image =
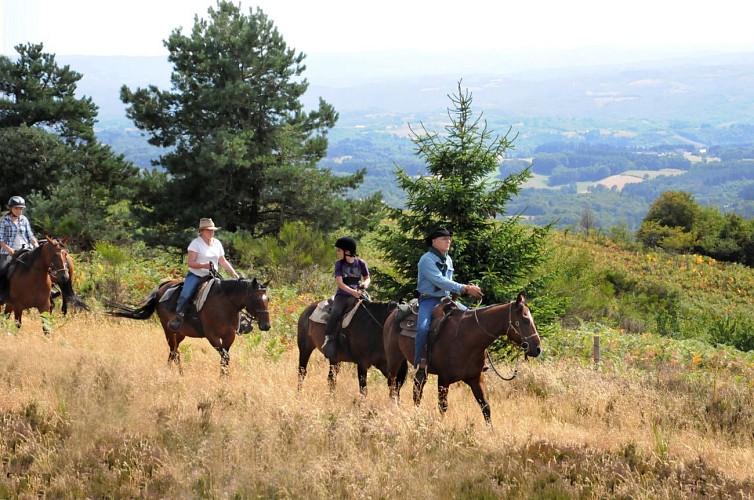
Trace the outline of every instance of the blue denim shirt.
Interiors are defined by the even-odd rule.
[[[418,280],[417,289],[421,296],[440,297],[448,296],[451,292],[461,295],[464,285],[456,282],[452,280],[454,268],[452,260],[449,255],[442,255],[435,248],[431,248],[419,259],[418,270]]]

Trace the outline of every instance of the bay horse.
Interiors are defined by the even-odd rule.
[[[383,338],[383,327],[388,316],[398,305],[394,302],[361,301],[350,322],[346,328],[339,328],[335,334],[338,342],[337,361],[329,363],[328,382],[331,393],[335,390],[336,380],[340,362],[350,362],[357,364],[357,373],[360,395],[367,396],[367,371],[373,365],[387,378],[388,374]],[[324,339],[325,324],[312,321],[309,319],[319,303],[315,302],[307,307],[300,315],[298,320],[297,338],[299,353],[298,380],[299,391],[307,374],[307,367],[311,354],[317,349],[321,352]],[[396,376],[402,384],[407,374],[407,365],[405,361],[397,370]],[[342,339],[346,339],[345,345]]]
[[[491,413],[483,378],[486,350],[493,341],[505,334],[509,341],[521,348],[526,356],[537,357],[541,351],[539,335],[523,294],[519,294],[516,300],[505,304],[497,304],[465,311],[453,310],[441,325],[439,333],[430,335],[428,373],[438,375],[438,406],[442,415],[447,411],[449,385],[462,380],[470,387],[481,409],[486,422],[491,425]],[[409,360],[414,360],[415,339],[402,334],[400,325],[395,320],[395,313],[391,313],[385,324],[383,337],[389,370],[388,380],[391,398],[398,402],[402,384],[398,376],[402,366]],[[414,393],[414,403],[418,406],[421,400],[425,380],[415,380]]]
[[[169,348],[168,365],[172,362],[177,365],[180,373],[182,373],[181,359],[179,345],[186,337],[199,338],[206,338],[220,356],[221,372],[227,375],[230,358],[229,351],[236,337],[239,324],[239,313],[245,309],[250,316],[256,320],[260,329],[266,331],[270,329],[270,317],[268,309],[269,299],[267,292],[268,281],[261,285],[256,278],[252,280],[218,280],[211,288],[201,309],[197,312],[192,302],[180,330],[176,332],[169,328],[168,324],[175,315],[167,306],[170,301],[161,302],[163,295],[174,286],[180,284],[182,280],[165,280],[155,287],[142,304],[136,308],[112,302],[106,302],[110,315],[140,320],[148,319],[156,310],[164,331]],[[178,290],[174,290],[174,298],[177,298]]]
[[[66,249],[67,237],[60,240],[47,235],[40,245],[33,249],[24,253],[12,261],[8,270],[8,282],[9,292],[5,307],[5,312],[13,311],[15,322],[20,328],[22,321],[23,310],[35,308],[41,313],[52,313],[51,290],[53,281],[66,287],[70,287],[70,275]],[[48,333],[47,327],[43,327],[44,332]]]

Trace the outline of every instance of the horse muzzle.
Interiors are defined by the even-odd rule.
[[[62,269],[54,272],[53,275],[56,281],[60,284],[64,284],[69,282],[70,280],[70,276],[67,270],[66,269]]]
[[[534,345],[527,342],[523,342],[520,347],[525,353],[526,357],[538,357],[541,352],[541,346],[538,344]]]

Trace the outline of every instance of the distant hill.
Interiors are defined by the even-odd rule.
[[[477,53],[471,54],[407,53],[394,51],[350,54],[314,54],[307,57],[305,75],[311,84],[305,102],[312,106],[320,96],[332,103],[339,112],[443,113],[448,104],[447,95],[454,91],[459,80],[474,93],[475,106],[487,114],[503,114],[514,117],[548,116],[602,120],[681,120],[697,123],[754,122],[754,53],[710,54],[704,56],[605,64],[595,64],[595,57],[570,57],[556,63],[553,59],[541,60],[534,57],[528,62],[507,54]],[[78,87],[81,93],[92,97],[100,109],[100,121],[124,118],[123,107],[118,98],[120,85],[141,86],[152,84],[168,90],[171,68],[166,57],[141,57],[59,56],[58,60],[85,75]]]

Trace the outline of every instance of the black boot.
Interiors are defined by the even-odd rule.
[[[168,324],[168,328],[173,331],[177,332],[181,329],[185,316],[185,305],[181,310],[177,311],[176,315],[172,318]]]
[[[328,360],[333,363],[337,363],[337,349],[336,340],[334,336],[327,335],[329,336],[325,336],[325,340],[322,346],[323,353]]]

